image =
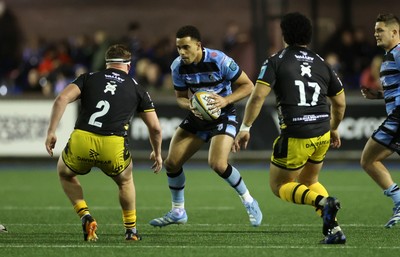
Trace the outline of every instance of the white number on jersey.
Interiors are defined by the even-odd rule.
[[[314,92],[311,101],[311,103],[307,103],[306,95],[305,90],[305,85],[302,81],[298,80],[295,80],[295,85],[298,86],[299,90],[300,101],[298,104],[298,106],[314,106],[317,104],[320,93],[320,86],[315,82],[309,82],[308,81],[307,86],[314,89]]]
[[[102,123],[98,121],[96,121],[96,119],[105,115],[109,111],[110,107],[110,105],[108,101],[102,100],[97,103],[96,108],[101,109],[101,110],[92,114],[90,118],[88,123],[93,126],[100,127],[100,128],[102,127]]]

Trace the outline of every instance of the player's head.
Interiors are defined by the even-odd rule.
[[[398,17],[397,17],[393,14],[379,14],[377,17],[375,25],[375,31],[374,35],[376,39],[377,43],[377,46],[379,46],[386,50],[389,50],[399,43],[399,38],[400,22]]]
[[[125,45],[119,44],[114,44],[116,45],[111,45],[107,50],[105,54],[105,57],[106,63],[130,63],[131,61],[132,56],[130,51]]]
[[[199,62],[202,56],[201,37],[199,30],[196,27],[189,25],[181,27],[176,34],[176,44],[177,50],[184,64],[190,64],[194,62]]]
[[[311,42],[312,34],[312,26],[310,20],[305,16],[297,12],[289,13],[283,16],[280,25],[284,41],[289,45],[307,45]]]

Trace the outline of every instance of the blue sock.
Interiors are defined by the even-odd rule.
[[[167,173],[168,180],[168,184],[171,192],[172,199],[172,203],[173,207],[180,207],[184,208],[184,194],[185,180],[185,175],[183,171],[183,169],[181,169],[178,173],[174,174],[171,174]]]
[[[221,176],[227,182],[235,189],[240,196],[244,194],[248,191],[246,186],[238,170],[234,167],[229,164],[226,170]]]
[[[389,197],[391,197],[394,203],[395,207],[396,207],[400,206],[400,189],[396,183],[393,183],[388,189],[384,190],[384,194]]]

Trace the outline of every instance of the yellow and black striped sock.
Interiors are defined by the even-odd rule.
[[[81,219],[84,215],[89,214],[90,214],[88,207],[85,201],[83,200],[81,201],[79,201],[76,205],[75,203],[74,208],[76,212],[79,216]]]
[[[309,205],[317,207],[321,199],[323,199],[323,196],[315,192],[310,190],[309,188],[302,184],[295,182],[291,182],[285,184],[280,187],[279,192],[280,199],[290,202],[298,204],[307,205]]]
[[[124,210],[122,211],[123,215],[123,219],[124,227],[127,229],[135,229],[136,227],[136,210]]]
[[[307,187],[311,190],[325,197],[328,197],[329,195],[329,194],[326,189],[321,183],[317,182]],[[322,216],[322,207],[317,206],[315,210],[316,210],[316,213],[320,216]]]

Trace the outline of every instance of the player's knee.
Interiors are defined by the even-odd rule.
[[[270,184],[270,188],[273,194],[279,198],[280,198],[279,191],[279,190],[281,186],[282,185],[278,185],[278,184],[271,181],[270,180],[269,186]]]
[[[364,170],[368,170],[369,168],[372,164],[371,160],[368,160],[370,159],[363,157],[365,156],[361,156],[360,163],[361,166]]]
[[[219,161],[210,161],[209,164],[210,168],[212,169],[219,174],[223,174],[226,170],[227,168],[227,163]]]
[[[180,171],[182,167],[178,163],[173,161],[172,159],[168,158],[164,160],[164,168],[166,169],[167,173],[172,174],[176,173]]]

